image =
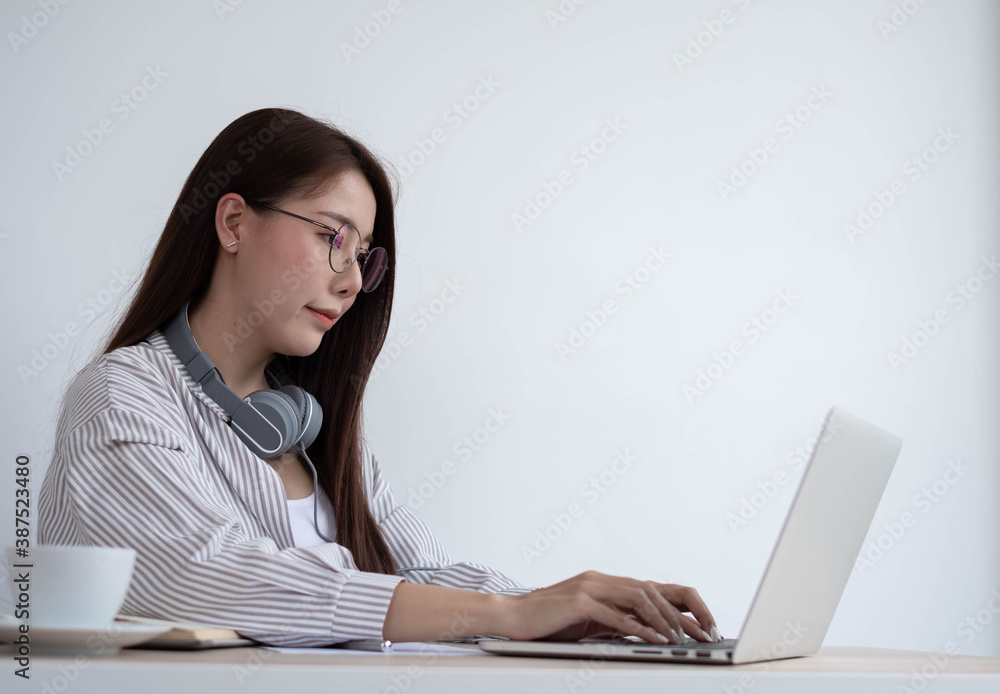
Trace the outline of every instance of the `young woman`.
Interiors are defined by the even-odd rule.
[[[407,506],[397,504],[361,431],[364,388],[387,334],[393,296],[395,256],[394,193],[384,168],[368,149],[336,128],[290,109],[258,109],[234,121],[211,143],[184,184],[135,297],[102,354],[76,376],[66,394],[58,423],[54,457],[40,492],[40,543],[132,547],[139,556],[122,612],[142,616],[226,625],[255,640],[274,645],[321,645],[365,637],[412,641],[490,634],[518,640],[545,639],[573,640],[604,633],[676,642],[684,632],[701,641],[720,640],[712,615],[693,588],[588,572],[546,588],[528,589],[501,572],[472,562],[454,562],[431,531]],[[247,443],[247,426],[232,412],[247,396],[292,391],[290,383],[310,394],[289,405],[301,420],[285,422],[300,435],[296,446],[272,456]],[[193,351],[182,359],[178,335],[186,332]]]

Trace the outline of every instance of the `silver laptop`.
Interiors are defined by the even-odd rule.
[[[477,642],[484,651],[505,655],[560,657],[723,664],[738,664],[812,655],[820,648],[848,580],[901,447],[901,439],[835,406],[829,411],[737,639],[708,643],[688,638],[681,644],[654,644],[631,636],[614,639],[591,639],[569,642],[484,639]]]

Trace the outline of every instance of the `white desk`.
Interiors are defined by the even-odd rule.
[[[483,653],[455,656],[356,654],[334,650],[320,655],[276,652],[258,648],[234,648],[199,651],[161,651],[125,649],[115,655],[82,656],[31,654],[31,682],[16,677],[9,647],[1,647],[0,692],[95,694],[182,692],[190,694],[223,694],[227,692],[259,692],[268,694],[319,693],[414,694],[422,692],[505,693],[561,692],[567,694],[631,694],[635,692],[693,692],[711,694],[819,694],[846,692],[850,694],[895,694],[899,691],[992,694],[1000,693],[1000,658],[935,654],[902,650],[826,647],[815,656],[739,666],[720,666],[500,656]],[[920,682],[922,669],[931,682]]]

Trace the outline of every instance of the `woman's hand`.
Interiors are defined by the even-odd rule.
[[[676,644],[684,632],[701,641],[716,641],[718,636],[714,618],[695,589],[678,585],[657,583],[587,571],[560,583],[520,595],[510,596],[506,606],[504,635],[513,640],[577,640],[598,634],[633,635],[654,643],[663,643],[657,632]],[[690,611],[697,620],[683,614]]]

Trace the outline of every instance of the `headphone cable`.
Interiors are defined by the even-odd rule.
[[[320,491],[318,484],[318,479],[315,467],[305,450],[305,448],[300,441],[297,445],[310,467],[312,473],[314,484],[314,502],[313,523],[318,536],[330,543],[335,542],[320,531],[318,524],[318,499]],[[434,567],[415,566],[397,569],[395,573],[400,573],[406,571],[414,571],[421,570],[436,571],[443,570],[444,567]]]

